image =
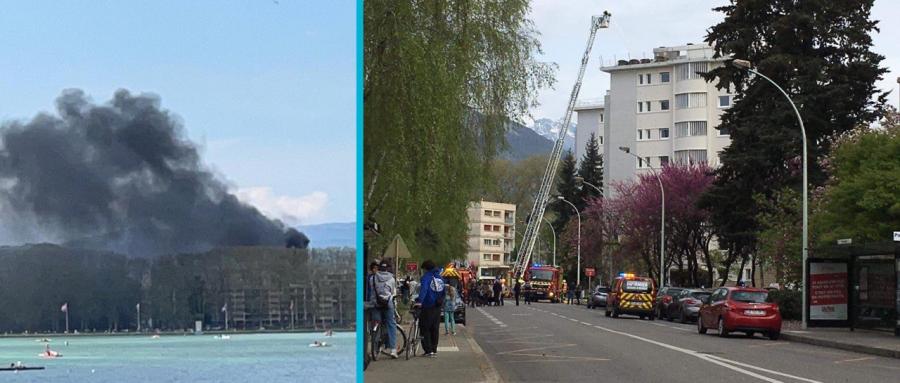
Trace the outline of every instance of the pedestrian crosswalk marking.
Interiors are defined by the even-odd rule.
[[[459,350],[460,349],[456,346],[438,346],[437,349],[438,352],[458,352]]]

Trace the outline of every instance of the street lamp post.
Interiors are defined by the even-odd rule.
[[[749,61],[740,59],[736,59],[731,62],[733,67],[746,70],[765,79],[779,90],[790,103],[798,119],[802,135],[801,134],[803,147],[802,150],[802,186],[803,200],[802,207],[803,211],[802,224],[802,319],[802,328],[807,329],[807,293],[808,289],[807,272],[808,244],[808,201],[807,160],[807,139],[804,125],[798,109],[785,90],[768,77],[753,69]]]
[[[577,184],[585,184],[597,190],[599,194],[601,199],[603,198],[603,193],[602,189],[595,185],[587,181],[581,176],[577,176],[574,178]],[[608,254],[608,260],[610,272],[611,277],[613,272],[612,269],[612,253],[611,250]],[[600,167],[598,164],[595,168],[599,169]],[[602,278],[600,278],[600,282],[602,285]],[[611,278],[610,281],[611,283]]]
[[[651,165],[649,161],[646,161],[648,167],[652,170],[659,183],[661,192],[661,212],[660,245],[660,259],[659,282],[659,288],[663,287],[664,283],[664,271],[665,249],[665,197],[663,184],[659,174],[656,169]],[[645,160],[635,154],[630,152],[630,148],[622,146],[618,148],[625,153],[633,156],[643,162]]]
[[[556,261],[556,244],[557,238],[555,230],[550,222],[545,219],[547,218],[542,218],[542,219],[547,225],[550,228],[553,235],[553,266],[555,267],[557,266]]]
[[[570,205],[575,211],[577,215],[578,223],[578,228],[577,251],[577,261],[576,286],[580,289],[580,277],[581,269],[580,271],[581,259],[580,251],[581,241],[581,222],[580,213],[575,205],[569,201],[566,200],[565,197],[560,195],[561,196],[557,196],[557,199],[566,203]]]

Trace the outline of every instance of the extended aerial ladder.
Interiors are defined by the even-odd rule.
[[[592,16],[590,35],[582,58],[581,65],[566,111],[563,124],[560,129],[559,134],[552,151],[537,194],[532,209],[513,269],[513,281],[521,278],[529,265],[533,248],[536,240],[556,173],[571,118],[580,89],[595,37],[598,29],[608,27],[611,14],[605,10],[601,16]]]

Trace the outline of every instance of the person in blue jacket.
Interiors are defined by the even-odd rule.
[[[420,332],[422,336],[422,346],[426,357],[435,357],[437,349],[439,337],[440,321],[441,310],[445,299],[446,289],[444,282],[440,274],[440,269],[436,267],[434,261],[427,260],[422,263],[422,269],[425,271],[420,281],[419,295],[416,299],[416,305],[421,307],[421,313],[419,319]]]

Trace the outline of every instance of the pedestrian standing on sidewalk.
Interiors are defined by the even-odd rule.
[[[425,272],[420,281],[419,295],[416,299],[416,305],[421,307],[421,312],[419,320],[420,330],[422,337],[422,346],[426,356],[435,358],[439,339],[440,315],[445,298],[446,291],[444,282],[440,275],[440,271],[431,260],[427,260],[422,264],[422,268]]]
[[[495,303],[494,302],[495,306],[499,306],[502,305],[502,285],[499,278],[500,277],[496,278],[493,284],[493,291]]]
[[[574,291],[575,287],[573,285],[569,285],[569,288],[567,292],[567,297],[568,301],[567,304],[571,305],[573,304],[574,296]]]
[[[389,272],[390,266],[386,263],[382,262],[378,268],[378,272],[373,275],[372,302],[375,308],[373,312],[373,319],[381,321],[386,329],[388,340],[386,346],[388,352],[393,359],[398,358],[396,347],[396,319],[394,315],[395,309],[394,297],[397,293],[396,281],[393,275]]]
[[[469,291],[468,298],[470,307],[475,308],[478,297],[477,283],[473,280],[472,280],[470,281],[469,282]]]
[[[515,301],[516,306],[519,306],[519,299],[521,288],[521,280],[517,280],[515,284],[513,289],[514,293]]]
[[[452,285],[448,285],[446,289],[446,296],[443,307],[444,313],[444,319],[445,335],[450,335],[448,334],[456,335],[455,326],[455,320],[454,315],[456,308],[457,290]]]

